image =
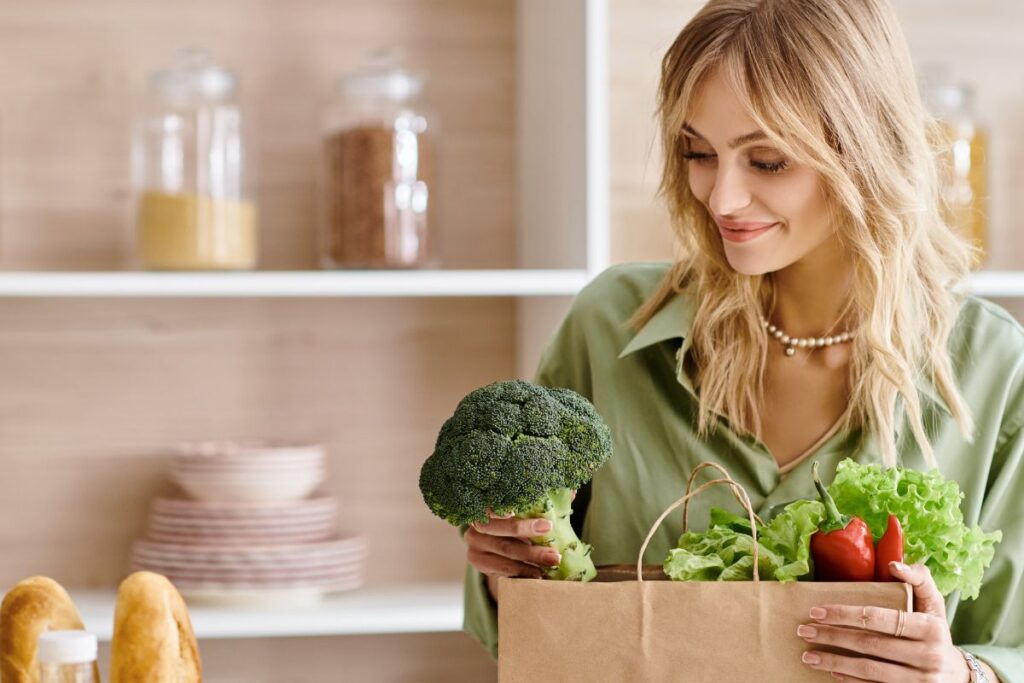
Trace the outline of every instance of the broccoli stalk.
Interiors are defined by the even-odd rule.
[[[561,554],[561,564],[545,571],[550,579],[588,581],[596,575],[590,547],[577,537],[570,523],[572,492],[587,482],[611,455],[611,433],[596,410],[585,398],[568,389],[548,388],[517,380],[494,383],[467,394],[441,429],[433,452],[420,471],[420,489],[429,508],[436,515],[457,526],[488,520],[488,510],[500,515],[510,513],[521,518],[545,518],[553,523],[550,533],[530,539],[536,544],[550,546]]]
[[[590,556],[593,548],[578,538],[570,522],[572,497],[573,491],[567,488],[559,488],[549,492],[546,498],[524,514],[515,515],[521,518],[543,518],[552,522],[552,529],[547,535],[535,537],[530,540],[535,544],[552,547],[561,555],[560,565],[544,569],[548,578],[558,580],[567,580],[590,581],[597,573]]]

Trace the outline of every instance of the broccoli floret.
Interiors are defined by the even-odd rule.
[[[549,579],[590,581],[596,574],[589,546],[578,539],[570,523],[572,491],[587,483],[612,454],[610,431],[590,401],[570,390],[544,387],[520,380],[496,382],[476,390],[465,396],[440,430],[433,453],[422,466],[419,485],[425,501],[434,514],[456,526],[485,521],[488,509],[499,515],[512,514],[520,518],[546,518],[553,524],[550,533],[531,539],[533,543],[552,547],[561,555],[561,564],[545,571]]]

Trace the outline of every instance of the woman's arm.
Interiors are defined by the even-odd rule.
[[[977,600],[960,601],[952,623],[954,641],[979,660],[991,680],[1006,683],[1024,683],[1024,512],[1021,501],[1024,493],[1024,415],[1011,419],[993,455],[979,522],[984,529],[1000,529],[1003,534]]]

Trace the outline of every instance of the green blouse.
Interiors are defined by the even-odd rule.
[[[786,474],[782,474],[773,456],[759,439],[738,436],[725,421],[706,441],[696,436],[697,399],[684,365],[694,310],[693,298],[681,295],[672,299],[636,334],[625,323],[666,274],[669,262],[616,265],[598,276],[581,291],[545,352],[534,381],[541,385],[571,388],[591,400],[611,428],[614,456],[594,477],[583,521],[583,538],[592,545],[595,564],[633,564],[652,522],[682,493],[690,471],[703,460],[721,463],[747,491],[758,515],[771,516],[771,510],[799,498],[816,498],[809,467],[818,460],[824,480],[830,481],[840,460],[851,457],[862,463],[881,462],[879,446],[873,435],[839,430]],[[949,343],[958,384],[977,424],[974,443],[967,443],[938,392],[924,380],[918,381],[925,426],[943,475],[958,482],[965,495],[962,504],[966,524],[1003,532],[977,600],[961,601],[956,591],[947,598],[947,612],[955,642],[987,662],[1005,683],[1024,683],[1024,412],[1024,328],[1005,310],[986,300],[970,296],[962,308]],[[482,575],[469,566],[465,586],[465,628],[497,657],[497,607],[489,595]],[[716,487],[695,498],[690,508],[691,529],[704,530],[711,505],[734,509],[736,504],[726,487]],[[660,565],[681,534],[681,515],[671,515],[655,535],[645,555],[645,563]],[[928,470],[897,400],[897,445],[901,466]]]

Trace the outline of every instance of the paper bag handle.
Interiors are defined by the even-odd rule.
[[[739,499],[748,514],[748,518],[751,524],[753,547],[753,580],[759,583],[759,545],[757,539],[756,517],[754,513],[747,494],[743,487],[727,476],[726,478],[715,479],[704,484],[695,490],[687,493],[668,507],[653,524],[640,549],[637,564],[637,582],[643,582],[642,570],[643,557],[651,540],[665,518],[680,506],[685,504],[690,499],[717,484],[728,484]]]
[[[732,477],[724,467],[714,462],[707,461],[700,464],[693,469],[687,482],[686,493],[690,493],[697,475],[702,470],[709,467],[717,469],[723,476],[726,479],[732,480]],[[683,512],[682,529],[684,533],[688,530],[688,518],[689,500],[687,500],[683,507]],[[732,492],[738,503],[744,507],[744,501],[736,491],[736,489],[731,487]],[[759,523],[763,524],[761,518],[755,514],[754,519]]]

